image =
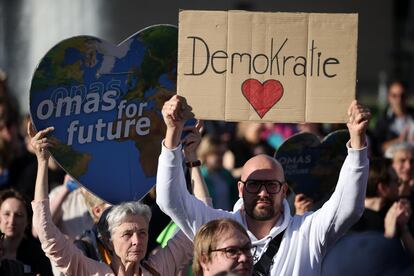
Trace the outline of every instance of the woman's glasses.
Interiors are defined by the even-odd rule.
[[[241,247],[233,246],[222,248],[221,248],[210,250],[210,252],[219,252],[217,251],[223,252],[226,256],[227,258],[234,259],[238,258],[239,256],[243,254],[247,256],[247,257],[251,257],[255,255],[256,250],[256,246],[248,245],[249,246]]]

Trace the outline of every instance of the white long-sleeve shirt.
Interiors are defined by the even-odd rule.
[[[283,215],[271,230],[267,236],[259,240],[249,231],[245,218],[245,212],[239,208],[231,212],[211,208],[191,195],[187,190],[182,165],[181,145],[174,149],[168,149],[163,144],[161,154],[159,158],[157,177],[157,203],[164,212],[172,218],[189,238],[193,239],[198,227],[211,220],[224,217],[231,218],[242,224],[246,229],[252,241],[252,244],[257,246],[255,260],[259,259],[268,246],[270,240],[285,229],[286,230],[270,271],[270,275],[302,276],[311,275],[320,275],[322,260],[328,248],[350,228],[360,217],[364,209],[364,200],[368,175],[369,163],[367,156],[367,147],[359,150],[348,147],[348,155],[342,167],[336,188],[330,199],[316,212],[309,212],[302,216],[296,215],[292,217],[286,199],[284,205]]]

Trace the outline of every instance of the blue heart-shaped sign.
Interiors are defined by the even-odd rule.
[[[327,135],[321,142],[319,138],[313,134],[309,133],[300,133],[292,136],[288,139],[280,146],[275,155],[276,159],[281,163],[284,169],[286,179],[289,185],[296,194],[303,193],[317,202],[328,197],[336,185],[341,167],[346,157],[347,153],[346,143],[349,139],[349,132],[346,130],[338,130]]]
[[[49,150],[61,167],[85,187],[93,193],[111,203],[118,203],[123,201],[139,199],[147,193],[155,183],[157,164],[161,143],[165,130],[161,110],[164,102],[176,92],[177,47],[178,31],[174,25],[157,25],[143,29],[117,46],[97,38],[88,36],[79,36],[62,41],[51,49],[41,61],[33,76],[30,93],[30,110],[33,122],[37,130],[52,126],[56,127],[51,137],[57,144]]]

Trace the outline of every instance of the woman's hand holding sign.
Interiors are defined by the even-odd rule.
[[[48,148],[52,145],[50,140],[46,137],[54,130],[54,127],[49,127],[45,129],[38,132],[34,129],[33,123],[29,120],[27,128],[28,136],[31,138],[30,143],[36,155],[37,159],[39,163],[47,163],[49,159],[50,155]]]
[[[27,131],[30,138],[30,142],[35,152],[37,159],[38,163],[36,183],[35,188],[35,196],[34,200],[39,201],[48,198],[48,162],[50,157],[49,148],[53,145],[51,140],[47,137],[54,129],[54,127],[49,127],[40,131],[36,133],[36,132],[31,121],[29,121]]]
[[[164,143],[167,148],[174,148],[178,146],[180,142],[181,138],[181,133],[183,130],[184,125],[187,120],[194,117],[194,115],[191,111],[192,109],[187,103],[185,98],[177,95],[175,95],[169,100],[165,102],[162,111],[164,121],[167,127],[166,136]]]

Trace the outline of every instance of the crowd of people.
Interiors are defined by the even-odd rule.
[[[345,275],[335,269],[347,264],[346,273],[358,275],[352,268],[362,273],[381,266],[381,271],[370,275],[409,275],[413,271],[414,255],[414,221],[411,208],[414,198],[414,111],[408,107],[408,90],[402,81],[393,81],[389,83],[387,109],[376,115],[370,127],[371,114],[368,109],[355,101],[348,107],[349,122],[345,125],[298,124],[199,122],[194,126],[185,126],[185,122],[192,117],[191,108],[183,97],[175,96],[166,102],[162,110],[166,131],[159,160],[156,187],[140,202],[126,202],[112,206],[83,188],[60,168],[50,156],[48,149],[53,146],[47,136],[54,131],[52,127],[35,132],[28,116],[19,117],[18,103],[7,91],[7,77],[0,73],[0,275]],[[346,145],[348,153],[341,170],[335,190],[326,196],[327,201],[317,204],[306,194],[295,194],[290,188],[282,166],[273,156],[278,147],[291,136],[300,132],[310,132],[321,138],[329,132],[339,128],[349,129],[350,140]],[[361,243],[361,237],[385,255],[393,251],[384,244],[393,243],[392,249],[400,256],[385,264]],[[362,252],[367,252],[366,256],[348,253],[349,245]],[[183,130],[191,131],[182,139]]]

